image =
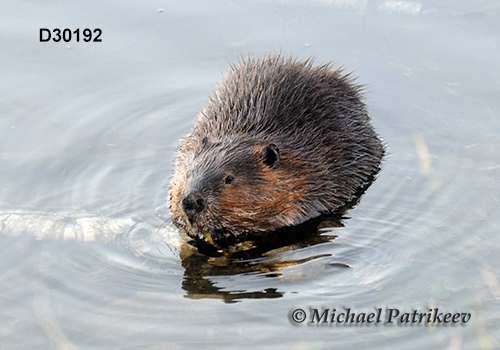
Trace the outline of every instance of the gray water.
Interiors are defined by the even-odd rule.
[[[493,0],[416,2],[416,1],[202,1],[97,2],[21,1],[0,3],[0,275],[0,349],[7,349],[402,349],[487,349],[500,347],[499,231],[500,227],[500,4]],[[204,257],[184,243],[177,230],[169,225],[168,188],[179,140],[188,133],[196,116],[229,64],[248,54],[261,56],[281,51],[303,60],[313,55],[317,64],[334,61],[366,84],[367,103],[374,125],[388,147],[388,154],[376,180],[339,226],[324,229],[324,236],[244,262]],[[295,323],[290,316],[298,307],[310,315],[314,308],[374,312],[379,308],[424,312],[431,310],[471,313],[469,322],[454,325],[404,324],[323,324]],[[39,28],[102,29],[102,42],[39,42]],[[79,236],[84,230],[92,236]]]

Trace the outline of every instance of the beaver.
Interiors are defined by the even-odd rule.
[[[362,94],[362,85],[356,85],[353,78],[339,69],[334,70],[331,63],[314,67],[312,59],[300,60],[271,55],[262,59],[252,58],[241,59],[238,65],[231,65],[227,74],[199,115],[191,132],[180,144],[174,174],[170,186],[170,205],[174,224],[183,228],[190,237],[213,244],[233,238],[269,233],[282,228],[295,226],[318,216],[334,212],[340,208],[378,171],[384,152],[384,146],[371,125]]]

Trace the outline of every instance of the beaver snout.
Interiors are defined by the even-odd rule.
[[[203,196],[200,192],[190,192],[182,197],[182,207],[184,211],[188,217],[189,221],[192,222],[195,215],[203,211],[205,207],[205,200]]]

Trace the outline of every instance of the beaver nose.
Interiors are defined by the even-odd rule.
[[[201,193],[197,192],[190,192],[182,197],[182,206],[185,212],[188,216],[188,217],[192,218],[193,215],[200,212],[204,210],[205,206],[205,202],[204,198]]]

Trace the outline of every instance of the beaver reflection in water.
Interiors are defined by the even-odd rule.
[[[338,70],[332,70],[330,64],[314,67],[311,60],[299,61],[278,56],[261,59],[248,59],[231,68],[197,119],[191,133],[182,141],[178,153],[174,176],[170,186],[170,204],[175,224],[184,228],[189,236],[197,240],[214,242],[260,234],[299,224],[323,214],[332,213],[348,201],[378,169],[384,153],[384,147],[370,123],[365,106],[361,100],[360,87],[347,75]]]

